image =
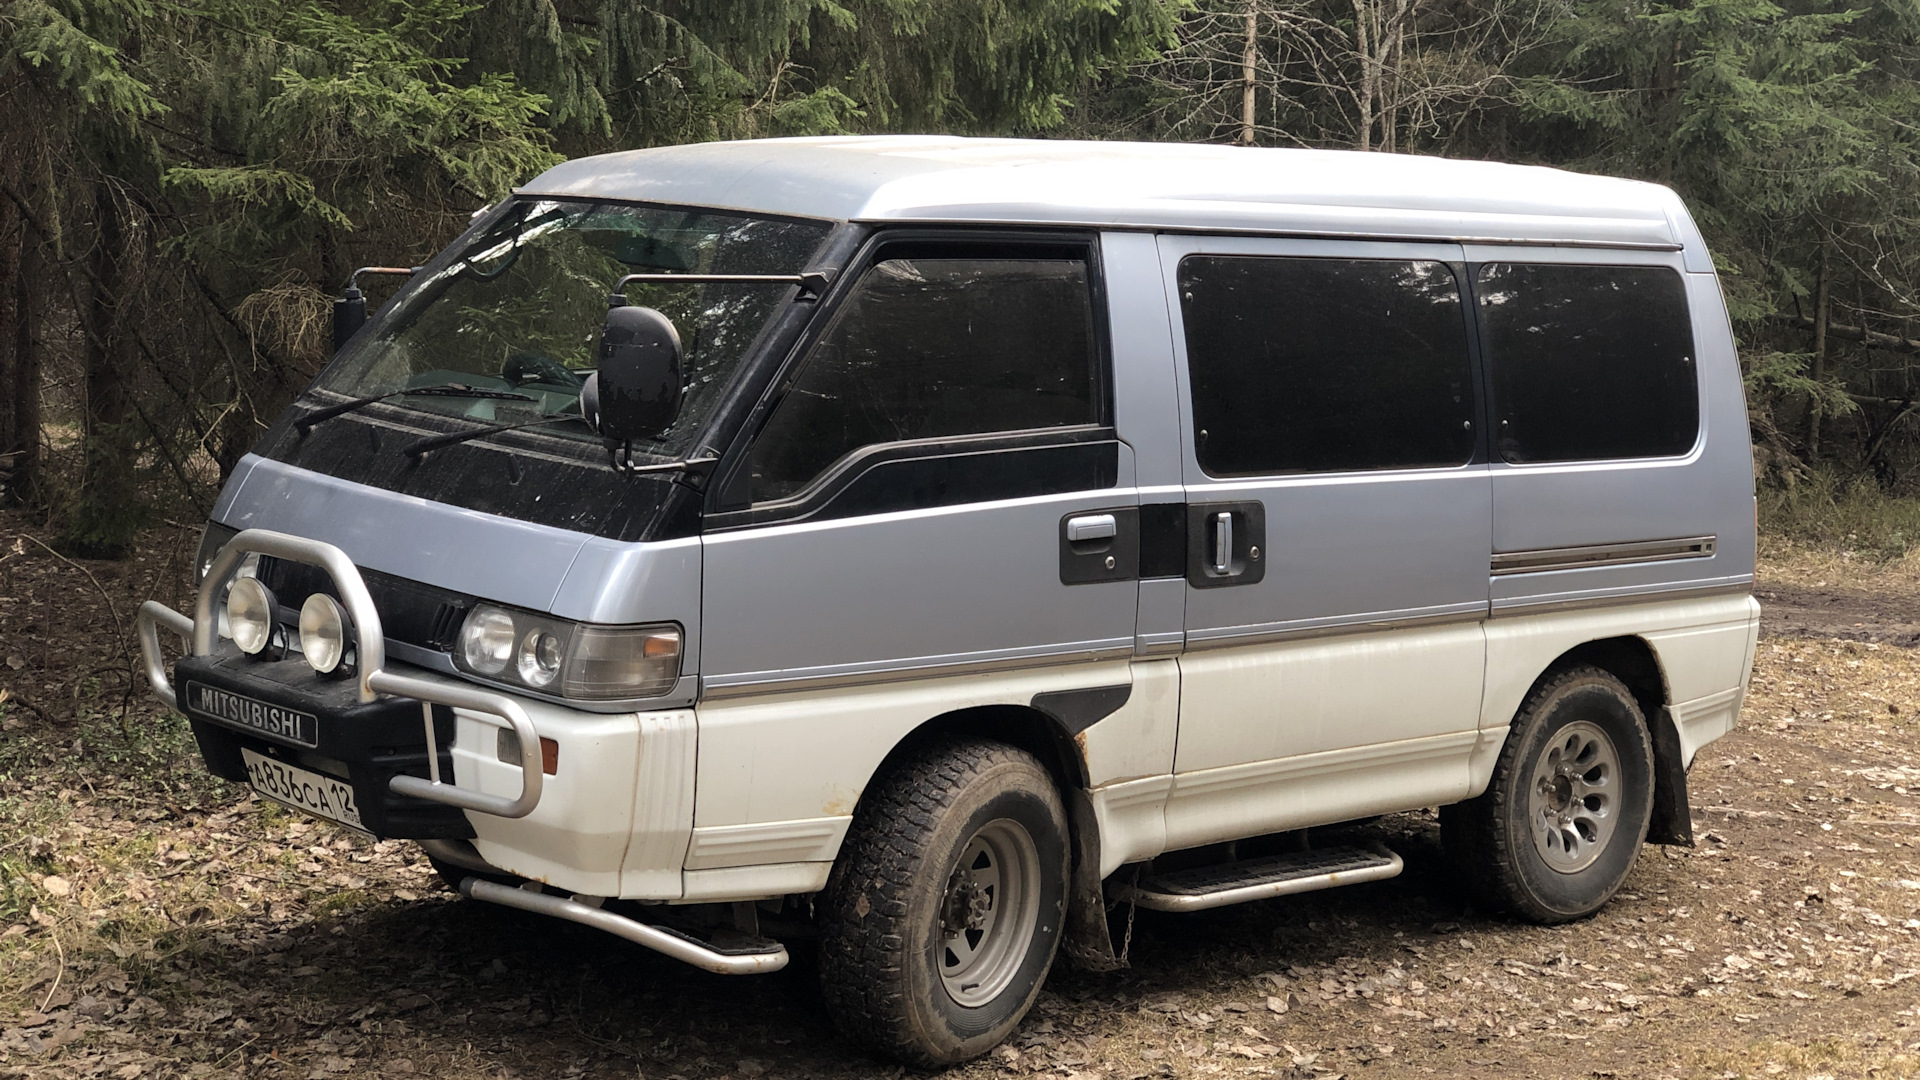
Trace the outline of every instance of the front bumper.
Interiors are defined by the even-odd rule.
[[[262,530],[245,530],[234,537],[215,557],[199,589],[192,620],[151,600],[141,606],[136,623],[146,671],[159,699],[189,714],[210,768],[232,779],[242,745],[352,783],[366,823],[369,809],[389,828],[409,828],[408,819],[423,817],[408,801],[514,819],[532,814],[542,795],[542,759],[539,736],[521,703],[510,696],[465,684],[387,668],[382,622],[356,565],[334,545]],[[216,605],[223,589],[249,552],[316,566],[327,572],[351,618],[356,637],[357,678],[351,682],[324,683],[299,659],[261,663],[219,640]],[[184,707],[160,652],[159,633],[163,628],[188,640],[189,648],[173,673],[183,688],[190,677],[208,686],[322,717],[320,746],[291,745]],[[457,711],[457,716],[514,732],[519,751],[517,793],[477,791],[454,784],[444,749]],[[446,815],[428,815],[412,827],[445,829]],[[470,831],[425,833],[430,837],[472,836]],[[425,773],[408,771],[415,758]],[[382,835],[422,836],[418,833],[395,832]]]
[[[265,662],[252,660],[224,641],[208,656],[184,656],[174,667],[172,684],[209,770],[225,779],[245,784],[249,778],[241,755],[242,748],[350,783],[366,830],[382,838],[435,839],[472,839],[476,834],[465,813],[455,807],[395,792],[390,784],[397,775],[432,780],[420,702],[404,698],[385,698],[362,704],[352,683],[319,680],[299,657]],[[304,746],[292,739],[277,738],[196,709],[190,687],[213,689],[318,717],[316,746]],[[431,708],[440,776],[454,776],[452,746],[457,722],[452,708],[442,705]]]
[[[600,909],[601,898],[612,896],[671,901],[682,896],[681,865],[691,833],[694,726],[690,709],[620,716],[587,714],[520,700],[417,669],[388,670],[380,619],[357,568],[334,546],[261,530],[241,531],[215,558],[201,587],[192,620],[153,601],[142,605],[136,624],[146,672],[158,698],[187,715],[209,769],[230,780],[247,781],[243,748],[350,784],[363,826],[378,836],[427,840],[471,839],[477,856],[496,868],[575,894],[570,900],[469,877],[460,886],[470,897],[590,925],[714,972],[745,973],[779,970],[788,960],[783,946],[759,939],[746,948],[725,948]],[[245,553],[255,552],[322,567],[331,577],[356,631],[359,668],[355,681],[322,679],[299,657],[274,661],[249,657],[219,638],[215,601]],[[542,785],[544,751],[528,710],[537,710],[568,765],[550,792]],[[162,629],[188,641],[187,654],[169,671],[159,648]],[[216,708],[221,695],[237,695],[246,705],[226,716]],[[518,758],[500,751],[499,728],[514,732]],[[214,690],[215,708],[196,708],[200,688]],[[313,717],[312,725],[286,721],[293,712]]]

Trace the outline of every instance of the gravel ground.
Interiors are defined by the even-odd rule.
[[[1920,703],[1920,659],[1907,618],[1920,581],[1903,567],[1863,567],[1822,553],[1769,548],[1760,594],[1774,597],[1742,727],[1702,752],[1692,775],[1698,848],[1645,848],[1625,892],[1595,919],[1550,930],[1489,918],[1454,888],[1431,812],[1394,816],[1367,827],[1406,856],[1407,873],[1387,882],[1185,916],[1141,912],[1132,927],[1132,968],[1109,976],[1060,971],[1015,1039],[954,1077],[1278,1076],[1813,1077],[1920,1075],[1920,763],[1911,751]],[[285,813],[204,775],[181,724],[150,703],[127,672],[129,634],[114,631],[144,596],[178,597],[194,531],[160,528],[140,558],[119,565],[67,563],[38,546],[24,520],[0,514],[0,1065],[0,1077],[358,1077],[362,1076],[740,1078],[902,1076],[901,1069],[865,1057],[831,1033],[803,959],[778,976],[739,980],[707,975],[593,932],[459,901],[444,891],[411,844],[367,842]]]

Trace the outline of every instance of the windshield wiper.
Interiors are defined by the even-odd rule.
[[[473,387],[456,382],[436,385],[410,388],[357,398],[319,409],[300,418],[294,425],[303,436],[320,423],[337,416],[357,410],[368,405],[407,395],[417,395],[502,400],[537,401],[537,398],[515,392]]]
[[[580,413],[548,414],[537,419],[449,433],[419,439],[403,448],[403,453],[416,460],[437,449],[508,431],[569,421],[578,422],[594,430]]]

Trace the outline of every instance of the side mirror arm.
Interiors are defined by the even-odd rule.
[[[364,295],[357,284],[362,274],[411,276],[421,268],[407,268],[370,266],[356,269],[351,275],[342,296],[334,301],[332,327],[334,353],[337,354],[369,319]]]

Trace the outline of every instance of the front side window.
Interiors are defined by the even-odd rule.
[[[1098,423],[1093,308],[1088,262],[1082,257],[929,257],[884,258],[868,270],[807,356],[753,448],[750,463],[754,502],[784,499],[802,490],[848,454],[871,445]]]
[[[1479,268],[1476,287],[1494,388],[1497,447],[1505,460],[1516,463],[1572,461],[1675,456],[1691,450],[1698,432],[1698,393],[1693,341],[1683,281],[1675,270],[1659,267],[1492,263]]]
[[[348,398],[451,383],[520,395],[527,400],[401,395],[387,407],[499,424],[575,411],[583,378],[592,370],[610,291],[628,273],[794,274],[802,269],[830,230],[826,223],[760,217],[704,209],[529,198],[518,201],[483,234],[425,280],[415,281],[390,312],[322,373],[315,387]],[[658,442],[635,449],[665,455],[684,453],[762,328],[791,294],[790,286],[759,283],[637,283],[627,287],[629,302],[658,308],[676,323],[685,349],[686,392],[680,417]],[[582,423],[557,423],[541,430],[598,447],[598,438]]]
[[[1472,376],[1460,292],[1451,269],[1442,262],[1212,255],[1182,259],[1179,274],[1198,463],[1211,476],[1235,476],[1456,466],[1469,462],[1474,447]]]

